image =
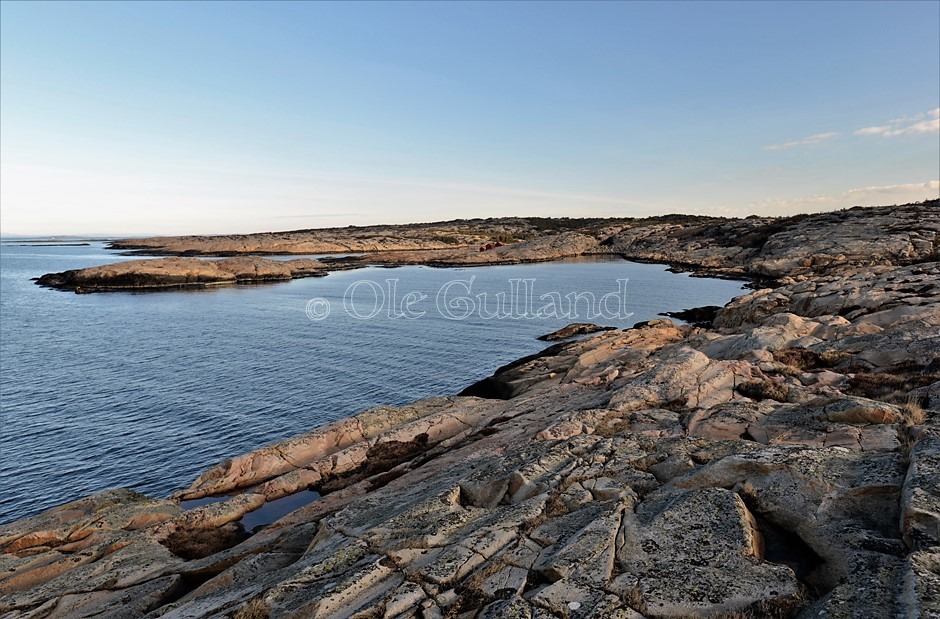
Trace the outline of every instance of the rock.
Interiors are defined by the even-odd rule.
[[[896,503],[903,481],[903,469],[899,454],[861,454],[837,447],[816,447],[777,446],[764,448],[749,454],[737,454],[716,460],[673,482],[679,488],[737,487],[753,512],[788,534],[788,545],[805,544],[813,551],[801,560],[805,579],[812,585],[824,591],[830,591],[837,586],[845,586],[848,591],[864,588],[868,578],[881,579],[881,570],[887,570],[896,577],[900,565],[896,557],[904,552],[897,528],[900,514]],[[897,605],[899,600],[894,598],[883,602],[890,606]]]
[[[615,327],[603,327],[588,323],[573,323],[551,333],[536,338],[542,341],[555,341],[569,339],[581,335],[589,334],[601,331],[606,331],[615,330]]]
[[[901,495],[901,529],[905,542],[914,549],[940,546],[940,437],[932,436],[919,441],[911,450],[909,467]]]
[[[169,501],[151,499],[128,490],[112,490],[81,499],[0,529],[0,564],[4,569],[0,580],[0,612],[7,616],[27,615],[35,611],[47,617],[72,617],[101,616],[122,607],[139,616],[169,601],[180,583],[180,577],[171,573],[184,562],[157,541],[150,531],[152,527],[173,517],[181,510]]]
[[[398,266],[419,264],[440,267],[448,267],[459,266],[463,267],[502,264],[515,264],[548,261],[579,256],[597,251],[598,241],[591,236],[575,232],[562,232],[555,234],[531,239],[498,247],[482,252],[475,248],[441,249],[421,249],[382,251],[357,258],[352,258],[344,266],[362,267],[372,264],[380,264],[384,266]]]
[[[897,616],[905,609],[906,604],[898,598],[902,588],[903,563],[897,559],[888,557],[878,557],[868,567],[865,580],[855,579],[850,583],[837,586],[803,611],[809,617],[843,618]],[[918,614],[907,614],[911,617],[922,617]]]
[[[178,515],[181,511],[177,505],[171,501],[151,499],[139,493],[124,489],[118,489],[104,492],[68,503],[35,516],[0,527],[0,551],[7,553],[17,553],[39,546],[50,547],[79,541],[96,532],[107,530],[123,530],[132,531],[144,529]]]
[[[212,261],[195,258],[167,258],[119,262],[107,265],[44,275],[37,280],[38,285],[84,292],[158,289],[188,287],[201,287],[230,284],[275,281],[326,274],[326,266],[315,260],[306,259],[279,261],[256,257],[238,257]]]
[[[665,312],[660,315],[678,319],[689,323],[697,327],[710,327],[721,308],[720,306],[704,306],[702,307],[688,309],[676,312]]]
[[[835,399],[818,402],[816,407],[820,416],[831,421],[847,423],[870,423],[874,424],[897,423],[903,419],[903,411],[897,406],[858,397],[843,396]]]
[[[786,232],[771,235],[761,250],[761,256],[755,259],[750,268],[773,276],[840,269],[846,264],[868,266],[882,264],[901,264],[922,260],[930,255],[933,250],[929,242],[925,244],[916,242],[924,236],[935,239],[940,227],[940,217],[936,200],[915,208],[880,207],[876,209],[860,208],[797,219]]]
[[[114,241],[110,248],[154,254],[204,255],[269,254],[321,254],[332,253],[429,250],[473,252],[487,254],[493,251],[479,252],[478,247],[481,243],[500,248],[520,243],[522,239],[547,240],[578,230],[583,231],[588,238],[604,237],[605,221],[593,219],[577,219],[547,220],[543,218],[508,218],[476,219],[397,226],[351,226],[347,227],[237,235],[138,238]]]
[[[940,293],[940,287],[935,284],[940,274],[940,265],[936,261],[902,267],[879,266],[852,271],[839,275],[817,276],[809,280],[772,289],[759,290],[735,299],[719,312],[714,321],[715,327],[724,328],[761,324],[774,315],[784,312],[810,318],[839,316],[848,319],[848,324],[834,324],[829,320],[835,335],[856,332],[855,325],[882,327],[902,319],[909,320],[905,314],[935,315],[935,306]],[[900,307],[907,308],[891,314],[880,314]],[[856,323],[856,319],[869,317]]]
[[[709,489],[701,491],[677,492],[663,491],[647,498],[633,517],[625,520],[623,537],[617,556],[622,573],[614,582],[614,588],[622,595],[635,595],[643,601],[641,611],[659,617],[681,617],[699,615],[705,612],[742,612],[762,602],[767,610],[792,608],[799,602],[799,584],[793,571],[786,567],[763,562],[763,541],[754,519],[737,495],[724,489]]]
[[[773,279],[822,274],[860,266],[893,265],[926,262],[935,256],[936,239],[940,228],[940,202],[932,200],[919,204],[896,207],[856,208],[837,212],[802,215],[786,218],[750,218],[739,220],[669,216],[632,222],[603,243],[611,251],[632,259],[670,263],[679,268],[717,275],[740,276],[747,274]]]
[[[940,615],[940,549],[934,547],[927,550],[917,551],[911,554],[907,560],[903,574],[902,607],[909,617],[922,617],[926,619],[937,619]]]

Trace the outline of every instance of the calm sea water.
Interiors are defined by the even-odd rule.
[[[25,247],[6,241],[0,249],[0,523],[17,519],[93,492],[124,485],[157,497],[189,484],[202,470],[221,460],[376,405],[404,403],[427,396],[453,394],[510,361],[546,347],[536,337],[572,322],[568,319],[484,319],[477,310],[464,320],[448,320],[434,304],[438,293],[448,281],[473,279],[468,295],[466,285],[451,286],[449,298],[488,294],[487,311],[493,311],[497,292],[510,297],[510,279],[534,279],[535,299],[546,292],[593,292],[598,296],[618,290],[617,280],[627,278],[626,295],[630,317],[594,321],[623,327],[654,318],[661,311],[724,303],[741,292],[740,282],[694,278],[665,272],[665,267],[609,259],[467,269],[371,268],[285,283],[194,291],[79,295],[37,287],[30,279],[42,274],[127,259],[95,243],[86,247]],[[417,319],[389,318],[387,307],[371,320],[359,319],[344,308],[344,293],[358,280],[372,281],[357,288],[352,307],[360,317],[372,313],[381,286],[387,298],[390,278],[396,279],[396,299],[412,291],[427,296],[410,308],[425,315]],[[312,321],[305,309],[312,298],[324,299],[332,310],[327,318]],[[585,321],[586,307],[582,302],[579,320]]]

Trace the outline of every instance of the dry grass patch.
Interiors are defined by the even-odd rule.
[[[372,488],[379,487],[402,475],[405,471],[394,471],[396,467],[406,462],[413,461],[427,452],[430,448],[428,435],[423,432],[410,441],[403,441],[391,440],[377,443],[368,449],[365,462],[355,469],[337,475],[326,476],[316,489],[322,494],[333,492],[345,488],[369,478],[374,477]]]
[[[555,518],[568,513],[568,508],[556,493],[551,494],[546,502],[544,510],[545,515],[550,518]]]
[[[909,430],[909,428],[903,427],[898,430],[899,449],[898,449],[901,456],[901,462],[906,467],[910,465],[912,453],[919,440],[914,437]]]
[[[796,596],[786,599],[772,599],[762,600],[742,610],[721,612],[708,615],[709,619],[790,619],[796,616],[806,605],[810,598],[803,590]],[[691,615],[680,619],[700,619],[701,615]]]
[[[494,559],[486,562],[484,565],[471,575],[468,581],[468,585],[479,587],[488,578],[496,574],[508,565],[499,559]]]
[[[200,559],[217,553],[232,547],[244,540],[247,536],[243,528],[237,523],[229,523],[220,527],[212,529],[180,529],[170,534],[162,544],[178,557],[188,560]]]
[[[902,414],[903,423],[909,426],[914,425],[919,425],[925,422],[927,418],[926,413],[919,403],[912,400],[909,400],[900,406]]]
[[[798,369],[803,371],[833,367],[851,356],[849,352],[830,350],[821,352],[799,347],[794,347],[775,351],[771,351],[775,361]]]
[[[883,371],[877,372],[866,369],[857,369],[854,376],[850,377],[845,392],[852,395],[857,395],[873,399],[877,399],[902,406],[910,401],[909,392],[920,387],[929,385],[940,380],[940,357],[936,357],[928,365],[921,365],[911,361],[906,361],[895,364]]]
[[[269,609],[259,597],[250,601],[243,606],[233,615],[233,619],[268,619],[269,615]]]
[[[736,391],[740,394],[754,400],[763,400],[768,399],[786,403],[789,390],[786,386],[775,383],[771,381],[750,381],[741,384],[736,387]]]
[[[632,422],[628,418],[620,417],[608,416],[595,426],[594,430],[594,434],[601,437],[607,438],[611,438],[622,435],[628,432]]]
[[[547,521],[550,518],[543,512],[530,519],[524,520],[518,527],[518,531],[521,536],[526,536]]]
[[[643,596],[642,592],[638,586],[631,586],[621,598],[626,605],[635,611],[644,615],[648,613],[646,602]]]

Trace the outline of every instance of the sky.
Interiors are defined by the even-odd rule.
[[[513,215],[618,217],[678,212],[729,216],[774,215],[913,201],[940,195],[940,2],[516,3],[131,2],[4,2],[0,3],[0,234],[106,235],[232,233]]]

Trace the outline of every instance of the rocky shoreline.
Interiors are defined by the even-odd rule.
[[[507,366],[459,395],[370,410],[220,463],[169,499],[153,499],[125,489],[106,492],[0,527],[0,614],[6,617],[441,617],[940,617],[940,205],[933,203],[849,210],[775,222],[772,235],[761,219],[649,224],[589,235],[568,231],[553,235],[552,252],[586,237],[581,253],[610,253],[774,280],[775,286],[744,294],[709,316],[711,326],[690,326],[664,319],[563,341]],[[306,502],[249,535],[243,521],[293,497]],[[491,250],[501,260],[524,259],[516,246]],[[551,255],[528,247],[524,260]]]
[[[424,265],[438,267],[468,267],[543,262],[583,256],[612,255],[635,261],[669,264],[672,270],[700,276],[752,280],[755,287],[775,286],[797,278],[837,271],[845,266],[904,265],[940,257],[940,246],[930,234],[940,203],[936,200],[912,205],[864,208],[791,217],[734,219],[679,215],[638,219],[576,219],[508,218],[488,220],[462,220],[431,224],[332,229],[230,236],[157,238],[114,241],[109,247],[135,253],[178,256],[173,259],[131,261],[41,276],[37,284],[81,292],[160,289],[254,281],[276,281],[298,276],[284,271],[285,262],[263,259],[256,254],[280,255],[362,252],[358,255],[307,262],[299,271],[300,276],[371,266]],[[209,263],[194,256],[229,256]]]

